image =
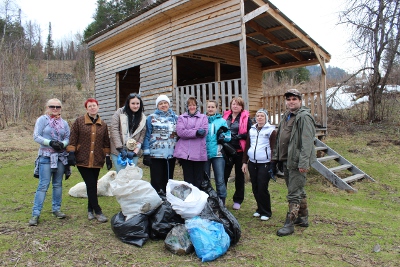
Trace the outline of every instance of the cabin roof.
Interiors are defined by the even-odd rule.
[[[325,65],[323,64],[329,62],[331,55],[304,31],[278,9],[271,1],[265,0],[245,0],[245,14],[248,14],[267,4],[270,7],[264,12],[254,18],[246,22],[246,36],[247,54],[257,59],[261,64],[263,71],[272,71],[318,64]],[[150,12],[162,4],[172,0],[157,0],[152,4],[129,16],[123,20],[97,33],[85,40],[93,51],[97,50],[89,44],[100,37],[104,40],[115,37],[118,33],[116,28],[148,12]],[[239,47],[239,41],[230,43]]]

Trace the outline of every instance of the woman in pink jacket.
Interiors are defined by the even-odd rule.
[[[185,181],[199,188],[202,182],[204,174],[204,165],[207,160],[206,139],[208,128],[208,120],[207,116],[199,112],[199,105],[195,97],[189,97],[186,103],[186,112],[178,117],[176,129],[179,139],[177,142],[174,152],[174,157],[178,158],[183,170],[184,180]]]

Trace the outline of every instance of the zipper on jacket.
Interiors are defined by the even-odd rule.
[[[254,152],[254,159],[256,162],[257,163],[256,155],[256,151],[258,143],[259,132],[260,132],[256,127],[257,132],[257,136],[256,141]]]

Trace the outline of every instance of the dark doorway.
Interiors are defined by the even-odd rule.
[[[206,83],[215,81],[215,63],[213,62],[200,60],[189,58],[181,57],[177,57],[177,86],[191,85],[194,84]]]
[[[140,85],[140,66],[136,66],[132,68],[131,68],[121,71],[118,73],[119,97],[118,101],[119,105],[118,107],[120,107],[124,106],[125,101],[127,97],[130,93],[139,93]]]

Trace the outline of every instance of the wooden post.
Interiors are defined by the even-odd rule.
[[[242,97],[245,103],[245,109],[249,111],[248,90],[248,76],[247,61],[246,40],[246,32],[245,23],[243,18],[245,15],[244,4],[244,0],[240,0],[241,8],[241,16],[242,20],[241,29],[241,34],[242,38],[239,42],[240,57],[241,75],[241,83]]]
[[[322,61],[321,70],[321,78],[320,85],[321,97],[323,101],[321,101],[322,107],[322,123],[323,127],[327,127],[327,114],[326,95],[326,70],[324,61]]]
[[[172,88],[177,90],[176,91],[175,93],[175,90],[171,90],[173,91],[173,98],[175,101],[175,112],[179,112],[180,105],[179,92],[177,84],[177,60],[176,56],[172,56]]]

